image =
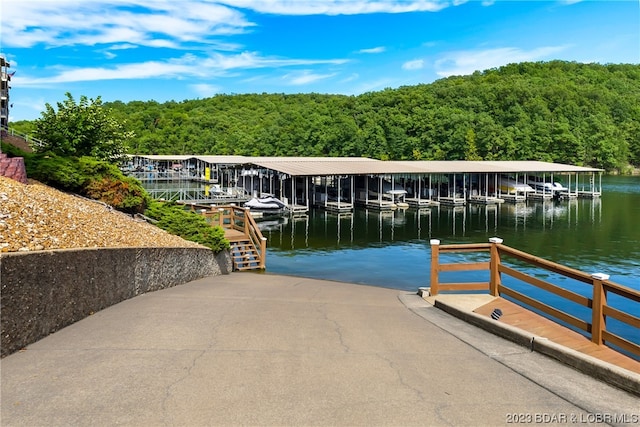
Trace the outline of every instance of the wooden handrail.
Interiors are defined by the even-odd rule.
[[[259,269],[266,269],[267,238],[263,236],[248,208],[241,207],[234,205],[224,205],[218,206],[193,203],[187,204],[192,211],[198,211],[206,217],[217,217],[219,226],[224,229],[232,229],[242,232],[250,240],[257,250],[259,254]]]
[[[440,246],[440,253],[447,252],[455,252],[459,253],[464,252],[477,252],[486,251],[490,249],[491,245],[490,243],[476,243],[472,244],[465,244],[443,245]]]
[[[606,329],[607,318],[611,318],[640,330],[640,317],[612,307],[608,304],[608,294],[612,293],[635,303],[640,303],[640,291],[609,281],[609,276],[604,274],[589,274],[518,250],[502,244],[502,239],[492,238],[489,243],[441,245],[438,239],[431,240],[431,295],[437,295],[441,291],[481,290],[486,291],[495,296],[505,295],[542,312],[553,318],[569,324],[591,335],[591,341],[599,345],[608,342],[640,357],[640,345],[625,339]],[[517,279],[537,288],[554,294],[591,310],[591,319],[587,321],[545,304],[510,288],[501,283],[503,274]],[[592,286],[592,294],[590,298],[563,288],[503,264],[502,260],[506,255],[531,265]],[[446,271],[465,271],[468,270],[489,270],[490,282],[440,283],[439,273]],[[440,263],[440,253],[465,253],[468,252],[489,252],[489,262],[455,263]],[[632,312],[639,313],[640,308]]]
[[[267,240],[262,234],[255,220],[251,214],[249,209],[233,205],[227,205],[223,206],[215,206],[211,209],[217,209],[219,217],[219,224],[222,228],[239,230],[249,239],[258,251],[260,263],[259,268],[266,269],[266,244]]]
[[[544,268],[545,269],[582,282],[591,284],[593,280],[589,274],[563,265],[559,264],[553,262],[501,244],[498,248],[502,254],[506,254],[532,265]]]

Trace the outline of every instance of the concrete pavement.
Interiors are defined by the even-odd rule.
[[[140,296],[105,309],[1,360],[1,426],[90,426],[329,425],[419,425],[438,426],[528,424],[600,424],[629,425],[640,424],[638,398],[600,382],[552,360],[472,326],[433,307],[417,295],[396,290],[295,277],[253,273],[236,273],[208,278]]]

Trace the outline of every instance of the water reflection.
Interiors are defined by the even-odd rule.
[[[455,241],[477,235],[489,236],[504,233],[511,229],[508,234],[517,234],[531,228],[532,232],[562,228],[575,231],[589,223],[594,226],[602,222],[601,200],[572,200],[560,202],[535,202],[493,205],[444,206],[416,210],[406,209],[383,211],[360,209],[347,213],[333,213],[318,209],[303,216],[265,219],[257,224],[271,243],[270,247],[279,250],[332,248],[338,250],[344,247],[399,241],[426,240],[433,238],[448,239]],[[286,245],[284,235],[290,243]]]
[[[262,223],[263,233],[268,239],[267,271],[273,272],[411,289],[428,284],[429,239],[436,238],[445,243],[487,242],[490,237],[501,236],[509,246],[588,272],[602,271],[612,275],[612,280],[625,285],[640,288],[640,228],[637,220],[640,216],[640,179],[620,177],[608,177],[612,185],[607,187],[607,180],[603,180],[604,189],[602,199],[575,199],[559,201],[531,201],[515,204],[450,206],[382,212],[360,208],[351,213],[339,214],[313,209],[307,216],[266,221]]]

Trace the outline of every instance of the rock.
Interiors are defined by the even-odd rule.
[[[147,223],[136,220],[103,204],[64,193],[32,180],[26,185],[10,179],[0,176],[0,237],[0,252],[10,252],[36,250],[105,247],[203,247],[198,244],[190,242]]]

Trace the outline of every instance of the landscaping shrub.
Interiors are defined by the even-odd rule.
[[[207,223],[205,217],[194,212],[188,211],[183,207],[172,202],[161,202],[153,201],[145,213],[145,215],[157,221],[156,225],[170,233],[177,235],[185,239],[199,243],[210,248],[217,253],[225,249],[229,249],[230,245],[224,236],[224,230],[219,226],[212,226]]]
[[[28,177],[60,190],[70,192],[106,203],[118,210],[129,214],[144,213],[151,199],[149,195],[139,182],[133,178],[125,176],[118,167],[108,162],[99,160],[89,157],[65,157],[50,153],[26,153],[8,144],[2,144],[2,152],[7,154],[11,157],[23,157]]]

